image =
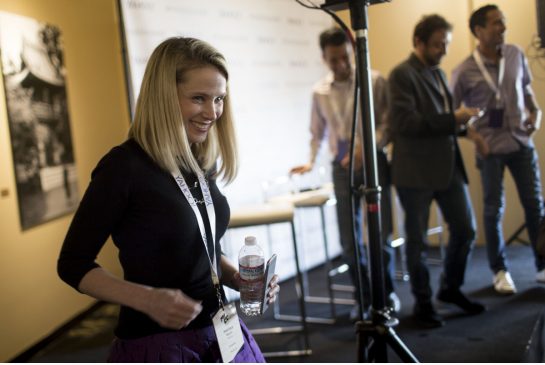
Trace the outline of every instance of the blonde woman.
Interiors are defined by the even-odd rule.
[[[238,290],[240,279],[237,269],[222,255],[219,241],[227,229],[230,215],[228,202],[216,186],[216,177],[230,183],[237,173],[237,150],[227,86],[228,74],[224,57],[207,43],[193,38],[170,38],[161,43],[153,52],[148,62],[137,103],[135,117],[129,132],[129,139],[106,154],[92,173],[92,179],[70,226],[59,257],[58,271],[61,278],[79,291],[101,300],[121,304],[121,309],[109,362],[217,362],[227,355],[219,350],[216,317],[225,310],[222,284]],[[232,356],[233,362],[264,362],[261,351],[242,322],[237,319],[235,329],[240,330],[242,342]],[[110,235],[118,248],[124,279],[115,277],[96,263],[95,258]],[[272,288],[269,302],[273,302],[279,289],[276,276],[271,283]]]

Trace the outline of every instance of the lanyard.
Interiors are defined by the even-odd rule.
[[[171,174],[190,205],[196,217],[204,246],[210,263],[212,280],[217,292],[221,305],[221,297],[219,294],[219,278],[217,274],[217,256],[215,250],[216,218],[214,206],[210,191],[203,174],[200,170],[197,174],[198,180],[205,204],[209,220],[212,239],[213,261],[210,257],[203,217],[198,209],[197,204],[181,172],[179,170]]]
[[[497,85],[493,81],[491,76],[485,66],[479,51],[476,48],[473,53],[473,56],[477,65],[485,80],[489,86],[495,93],[495,97],[497,102],[499,102],[501,97],[501,93],[500,91],[501,85],[503,81],[505,68],[505,59],[502,55],[499,62],[498,80]]]

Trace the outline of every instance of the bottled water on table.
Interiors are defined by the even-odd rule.
[[[242,312],[248,316],[255,316],[259,315],[262,302],[264,279],[264,254],[255,237],[249,236],[245,238],[245,243],[239,253],[239,271],[241,279],[240,292],[240,307]]]

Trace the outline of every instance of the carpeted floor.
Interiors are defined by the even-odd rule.
[[[545,285],[537,284],[534,279],[535,271],[530,248],[519,243],[508,247],[508,254],[511,264],[511,271],[519,292],[511,296],[501,296],[495,293],[491,284],[492,277],[486,260],[484,247],[475,248],[466,276],[466,283],[463,288],[470,296],[483,302],[488,308],[487,312],[477,316],[465,316],[455,307],[439,307],[439,311],[447,319],[447,326],[438,329],[426,330],[418,328],[411,318],[413,302],[409,282],[397,281],[397,292],[402,301],[402,309],[399,314],[400,324],[394,329],[401,340],[420,362],[520,362],[525,360],[530,338],[538,319],[545,310]],[[105,304],[31,358],[30,362],[105,362],[118,307]],[[357,362],[356,333],[349,319],[350,306],[337,305],[336,324],[309,324],[312,355],[301,357],[268,358],[268,362]],[[255,337],[264,352],[295,349],[302,346],[301,334],[276,334]],[[297,314],[294,286],[291,280],[282,284],[281,313]],[[325,295],[325,274],[323,269],[319,268],[310,272],[309,280],[312,295]],[[245,320],[250,328],[284,325],[292,325],[292,323],[272,320],[270,309],[264,318]],[[321,304],[306,304],[309,315],[326,317],[329,313],[329,306]],[[436,289],[441,266],[430,265],[432,273],[432,286]],[[388,361],[397,362],[401,361],[390,348]],[[341,277],[338,281],[348,280]]]

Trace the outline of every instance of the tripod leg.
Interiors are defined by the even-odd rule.
[[[369,352],[372,347],[373,339],[371,333],[366,331],[362,326],[361,321],[356,324],[357,346],[358,354],[358,363],[366,363],[370,362],[370,356]]]
[[[356,323],[358,354],[358,362],[379,362],[383,363],[388,361],[387,345],[389,345],[396,354],[403,362],[412,363],[418,363],[418,360],[401,340],[390,326],[382,324],[375,324],[371,321],[365,321]]]
[[[380,334],[388,331],[384,328],[378,331],[378,328],[383,326],[373,324],[371,321],[361,321],[356,324],[358,351],[358,362],[366,363],[369,362],[378,362],[383,363],[388,362],[387,351],[387,343],[385,338]]]
[[[392,328],[388,328],[387,334],[385,334],[387,342],[390,346],[403,362],[410,363],[419,363],[418,359],[414,356],[405,344],[400,339]]]
[[[387,343],[385,339],[383,336],[379,336],[375,339],[373,348],[374,352],[374,357],[373,362],[382,362],[380,363],[388,362],[387,347]]]
[[[529,244],[529,243],[525,241],[520,239],[520,235],[524,230],[526,227],[525,223],[523,223],[505,242],[506,245],[508,245],[518,240],[519,241],[524,244]]]

